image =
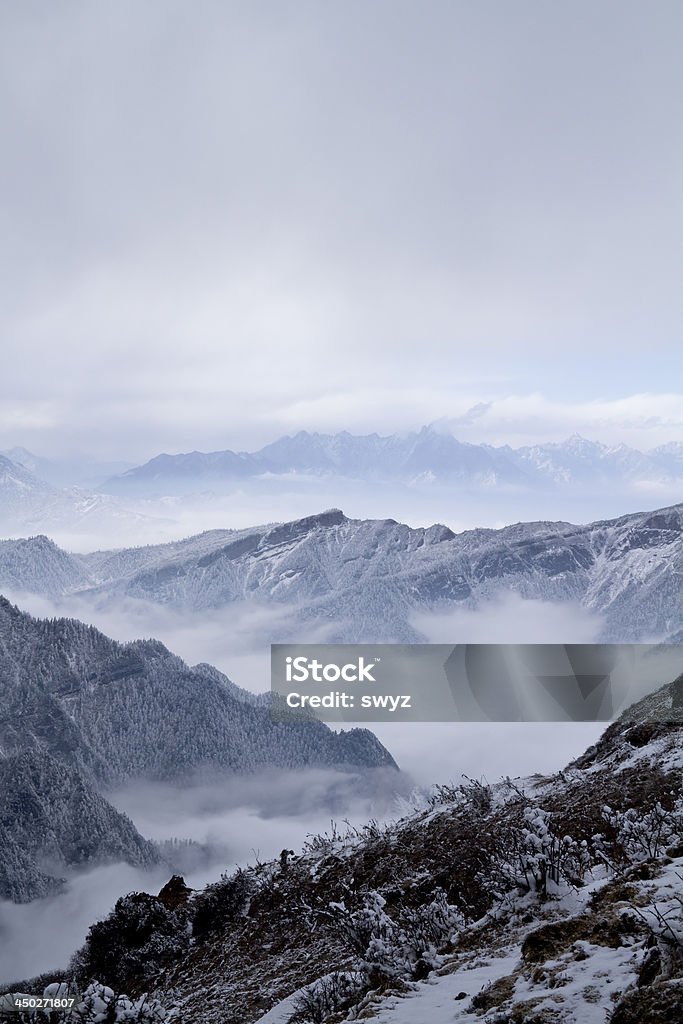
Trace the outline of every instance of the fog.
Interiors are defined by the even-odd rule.
[[[444,612],[430,612],[416,611],[411,617],[412,625],[423,634],[428,643],[594,643],[599,640],[602,622],[599,616],[575,603],[523,598],[514,592],[501,590],[497,595],[480,603],[476,609],[458,608]]]
[[[441,522],[456,532],[478,528],[498,528],[518,522],[545,520],[585,523],[678,502],[681,497],[680,480],[593,481],[588,487],[575,480],[569,488],[549,484],[530,488],[501,485],[445,484],[422,479],[407,483],[347,479],[342,477],[293,474],[287,477],[258,478],[230,486],[227,493],[217,485],[197,494],[141,500],[122,498],[118,502],[139,517],[127,525],[120,520],[98,531],[99,547],[121,547],[125,543],[120,532],[123,525],[129,538],[140,537],[135,543],[154,543],[211,529],[244,528],[275,521],[285,521],[315,514],[329,508],[341,508],[348,517],[360,519],[394,519],[414,527],[425,527]],[[81,538],[73,529],[69,535],[82,551],[90,535]]]
[[[397,816],[396,796],[408,794],[411,783],[391,772],[370,773],[366,778],[327,770],[309,770],[296,772],[270,773],[242,778],[223,778],[182,788],[161,784],[137,784],[106,794],[115,806],[129,815],[143,836],[159,841],[173,838],[190,839],[201,845],[181,852],[184,864],[173,863],[145,871],[119,863],[68,876],[65,893],[21,905],[0,901],[0,986],[55,968],[65,967],[71,954],[83,943],[90,924],[106,915],[120,896],[135,889],[156,893],[175,870],[181,869],[190,887],[199,888],[238,867],[277,857],[283,848],[299,851],[309,835],[329,832],[333,824],[360,826],[371,818],[382,819]]]
[[[293,623],[296,609],[285,605],[266,605],[253,601],[235,602],[223,608],[198,612],[176,609],[128,597],[106,604],[78,595],[52,600],[37,595],[5,591],[7,597],[24,610],[38,617],[66,616],[76,618],[93,625],[112,638],[121,642],[154,637],[189,664],[208,663],[221,670],[240,686],[257,693],[270,688],[270,642],[273,637],[286,635],[287,628]],[[324,642],[333,625],[308,630],[309,642]]]
[[[82,944],[90,924],[106,915],[120,895],[138,889],[157,889],[164,883],[167,872],[160,869],[149,872],[144,872],[124,864],[114,864],[79,874],[69,879],[67,891],[63,894],[34,901],[28,904],[17,904],[6,901],[0,902],[0,987],[52,969],[65,967],[69,956]]]
[[[197,613],[183,612],[128,597],[104,608],[78,596],[54,602],[34,595],[9,595],[23,608],[38,616],[70,615],[92,624],[120,642],[153,635],[190,664],[207,662],[219,668],[237,684],[253,692],[263,692],[270,687],[270,641],[274,634],[286,635],[294,620],[295,609],[236,602],[222,609]],[[372,723],[370,727],[388,748],[403,771],[422,786],[457,779],[462,774],[493,779],[503,776],[555,771],[582,752],[603,730],[601,723],[416,723],[412,724]],[[448,612],[414,612],[410,623],[431,643],[597,643],[602,625],[600,617],[576,604],[525,599],[513,592],[502,592],[474,609],[458,608]],[[325,629],[309,632],[306,639],[309,643],[325,642]]]
[[[594,742],[604,730],[605,723],[383,723],[371,725],[374,733],[391,751],[398,763],[422,786],[462,781],[463,776],[495,782],[500,778],[552,773],[564,767]]]
[[[377,736],[392,752],[399,764],[422,785],[458,780],[462,775],[494,781],[504,775],[517,776],[558,770],[595,740],[605,727],[598,723],[375,723],[372,727]],[[590,643],[598,640],[601,623],[599,618],[577,605],[525,599],[514,593],[504,592],[474,610],[462,608],[447,612],[415,612],[411,618],[412,625],[423,634],[429,643]]]
[[[19,521],[5,521],[0,508],[0,536],[19,537],[45,533],[66,550],[84,553],[92,551],[161,543],[215,529],[241,529],[269,523],[287,521],[319,513],[327,508],[341,508],[350,519],[394,519],[413,527],[427,527],[440,522],[456,532],[478,528],[496,529],[519,522],[558,521],[582,524],[674,504],[681,498],[680,481],[636,481],[586,487],[525,489],[508,487],[449,486],[421,481],[411,485],[370,482],[331,477],[302,477],[288,479],[254,480],[233,487],[228,493],[213,489],[197,494],[144,499],[107,497],[104,505],[92,504],[103,499],[85,499],[92,507],[82,519],[77,514],[55,520],[47,510]]]
[[[301,641],[297,606],[254,601],[237,601],[218,609],[205,609],[198,612],[178,609],[135,598],[125,597],[103,603],[92,597],[77,594],[54,600],[37,595],[6,591],[6,595],[23,609],[39,617],[68,616],[92,624],[109,636],[122,642],[153,636],[191,665],[203,662],[214,665],[240,686],[257,693],[270,689],[270,642]],[[476,609],[457,608],[445,612],[415,611],[410,618],[411,625],[430,643],[591,643],[599,641],[602,622],[599,616],[573,603],[526,599],[513,592],[501,590],[499,594],[481,603]],[[334,621],[314,626],[307,624],[305,643],[324,643],[336,628]]]
[[[218,779],[213,783],[202,782],[179,789],[171,785],[154,783],[129,786],[109,794],[112,804],[132,818],[141,833],[155,840],[176,836],[189,838],[218,853],[207,872],[202,866],[190,876],[197,884],[216,874],[215,869],[276,857],[283,847],[300,849],[307,835],[328,830],[332,821],[349,820],[361,825],[372,817],[385,818],[394,815],[396,795],[405,795],[411,788],[410,781],[388,770],[361,775],[318,769],[266,773],[234,779]]]

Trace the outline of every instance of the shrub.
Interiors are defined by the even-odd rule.
[[[351,913],[341,904],[334,905],[338,913],[338,923],[352,951],[358,956],[360,968],[372,977],[378,975],[387,978],[411,978],[416,976],[420,966],[427,969],[436,965],[438,952],[462,926],[464,921],[462,913],[448,903],[444,891],[438,890],[431,901],[416,908],[406,907],[399,910],[395,919],[385,911],[386,901],[378,892],[371,892],[360,909]]]
[[[80,1024],[128,1024],[133,1021],[139,1024],[163,1024],[168,1017],[157,1000],[149,1000],[145,994],[134,1001],[123,995],[115,995],[112,989],[93,981],[87,988],[82,999],[65,1020]]]
[[[324,976],[302,990],[294,1002],[294,1013],[290,1020],[296,1024],[323,1024],[332,1014],[343,1013],[350,1009],[367,990],[367,984],[363,974],[337,971]]]
[[[108,983],[119,989],[134,987],[153,979],[159,971],[182,956],[189,946],[189,932],[186,909],[171,910],[158,898],[145,893],[132,893],[118,900],[112,913],[106,918],[90,927],[84,946],[72,958],[71,969],[79,984],[87,984],[94,978],[105,977]]]
[[[570,836],[558,836],[552,829],[552,815],[541,808],[528,804],[521,809],[521,816],[503,829],[498,837],[493,856],[493,871],[504,883],[504,888],[512,884],[528,892],[535,892],[542,896],[547,896],[549,883],[558,886],[563,883],[580,885],[591,863],[591,855],[587,840],[577,841]]]
[[[637,861],[652,858],[658,858],[673,841],[679,838],[680,823],[678,806],[673,810],[666,809],[658,800],[648,811],[639,811],[632,807],[622,812],[605,805],[602,811],[604,821],[610,826],[614,833],[623,858],[629,861]]]
[[[193,935],[200,941],[212,933],[222,930],[245,915],[251,897],[255,889],[255,880],[250,872],[240,869],[235,874],[229,877],[225,875],[218,881],[209,885],[194,898],[192,905],[192,923]]]

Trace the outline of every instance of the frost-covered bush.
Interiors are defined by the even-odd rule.
[[[445,893],[439,889],[430,903],[414,908],[400,908],[393,919],[386,910],[386,901],[378,891],[369,893],[362,908],[351,913],[341,904],[333,905],[338,913],[338,922],[352,949],[358,956],[361,969],[372,975],[378,974],[388,978],[409,978],[414,976],[419,962],[428,968],[436,965],[438,949],[447,943],[463,925],[464,919],[459,910],[448,903]]]
[[[378,892],[372,892],[367,898],[363,907],[349,916],[346,932],[352,945],[361,958],[361,967],[371,971],[376,970],[389,977],[411,975],[413,966],[406,959],[403,952],[399,925],[385,912],[386,901]]]
[[[603,820],[609,825],[616,837],[616,841],[624,859],[630,861],[638,861],[661,856],[667,847],[681,837],[682,826],[681,813],[682,808],[680,800],[673,810],[667,809],[658,801],[648,811],[641,811],[631,808],[624,811],[616,810],[606,805],[602,809]]]
[[[110,915],[90,927],[84,946],[72,957],[71,970],[80,984],[87,984],[94,978],[104,978],[116,988],[125,989],[133,982],[137,984],[151,980],[167,965],[180,959],[190,945],[190,931],[186,910],[182,908],[170,909],[158,898],[145,893],[133,893],[119,899]]]
[[[148,999],[146,994],[133,1001],[124,995],[115,995],[112,989],[97,982],[93,982],[86,989],[81,1000],[66,1019],[77,1024],[126,1024],[133,1021],[139,1024],[163,1024],[168,1017],[158,1001]]]
[[[570,836],[558,836],[552,829],[552,815],[540,807],[528,805],[523,808],[521,823],[512,826],[501,836],[496,858],[497,866],[504,881],[544,896],[549,892],[549,882],[558,887],[561,883],[580,884],[591,863],[591,856],[587,840],[577,841]]]
[[[168,1015],[159,1002],[144,995],[132,1000],[123,994],[116,994],[111,988],[93,980],[72,1006],[58,1009],[11,1012],[13,1020],[37,1022],[50,1020],[50,1024],[134,1024],[165,1024]],[[67,983],[53,983],[44,989],[43,996],[65,1001],[67,997],[72,996],[75,990]],[[14,1005],[14,999],[20,997],[22,993],[10,993],[5,997],[5,1005],[0,998],[0,1015],[4,1021],[3,1008],[7,1013]]]
[[[465,776],[467,782],[463,784],[438,784],[433,786],[427,803],[433,808],[443,805],[465,806],[478,815],[486,814],[491,810],[493,799],[493,792],[491,786],[479,780],[473,780]]]
[[[239,919],[245,914],[256,884],[252,874],[241,869],[231,876],[224,875],[216,882],[209,885],[196,896],[192,904],[192,923],[193,935],[200,940],[217,931],[224,930],[227,925]]]
[[[399,923],[403,948],[408,955],[413,966],[420,960],[431,966],[436,966],[436,956],[438,949],[451,940],[464,924],[464,917],[460,911],[448,902],[446,895],[442,890],[438,890],[431,902],[415,908],[407,907],[402,909],[399,915]]]
[[[639,914],[645,920],[653,934],[667,944],[676,948],[679,954],[683,956],[683,895],[675,894],[667,900],[663,900],[651,905]]]
[[[668,888],[664,886],[660,887],[657,894],[659,898],[644,907],[634,907],[635,912],[648,929],[652,941],[648,942],[650,963],[654,964],[654,972],[662,977],[679,978],[683,975],[683,875],[675,872],[675,879]],[[648,958],[643,963],[644,968],[648,966]]]
[[[361,973],[336,971],[324,976],[302,990],[294,1002],[294,1013],[290,1021],[296,1024],[322,1024],[333,1014],[344,1012],[352,1007],[367,989],[366,979]]]

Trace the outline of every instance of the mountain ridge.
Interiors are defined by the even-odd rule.
[[[336,509],[288,522],[230,532],[214,531],[172,544],[71,556],[41,540],[0,542],[0,587],[59,598],[80,597],[107,605],[131,598],[184,611],[199,612],[241,603],[282,611],[281,621],[269,621],[269,641],[299,642],[314,635],[332,642],[424,642],[425,636],[415,624],[416,613],[478,608],[511,593],[524,600],[574,603],[600,619],[601,640],[621,642],[664,639],[676,633],[683,617],[683,598],[678,581],[683,571],[683,504],[578,526],[561,522],[521,523],[495,530],[483,529],[455,533],[443,525],[415,528],[391,520],[350,519]]]
[[[67,528],[72,531],[96,528],[119,528],[123,525],[154,523],[154,518],[124,508],[116,497],[109,495],[90,492],[74,486],[61,486],[49,482],[22,464],[14,462],[5,455],[0,454],[0,531],[12,533],[23,530]]]
[[[22,903],[61,892],[65,884],[63,874],[108,863],[122,862],[144,868],[159,864],[161,858],[155,846],[141,836],[130,820],[107,801],[78,770],[42,750],[24,749],[4,757],[0,749],[0,846],[2,853],[0,864],[0,898]]]
[[[110,478],[99,487],[103,493],[134,494],[186,493],[194,484],[205,485],[272,475],[335,476],[358,480],[381,480],[385,482],[471,484],[535,489],[544,486],[563,487],[569,484],[630,480],[666,481],[683,480],[683,444],[673,442],[644,451],[621,445],[610,446],[573,435],[565,441],[522,446],[479,444],[461,441],[436,423],[411,432],[382,436],[378,434],[354,435],[345,430],[335,434],[301,431],[280,438],[252,452],[225,450],[157,455],[145,463]]]

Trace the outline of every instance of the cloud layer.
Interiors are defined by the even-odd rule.
[[[255,446],[293,428],[403,429],[452,415],[470,440],[537,440],[579,429],[603,438],[648,444],[680,438],[682,397],[669,391],[679,362],[682,133],[674,129],[683,81],[679,42],[683,19],[680,4],[662,0],[654,14],[635,3],[553,5],[431,2],[426,11],[406,2],[283,5],[205,2],[198,11],[177,0],[89,6],[75,1],[50,10],[32,2],[3,8],[0,35],[5,160],[0,171],[3,201],[1,447],[22,443],[41,451],[83,449],[141,460],[161,450]]]

